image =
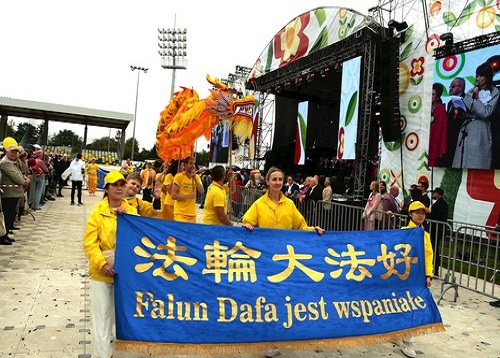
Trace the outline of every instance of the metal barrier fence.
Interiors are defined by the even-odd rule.
[[[454,289],[454,301],[457,300],[459,287],[496,299],[500,299],[500,294],[495,289],[500,282],[500,234],[487,227],[452,221],[446,222],[426,220],[424,227],[430,234],[434,252],[433,262],[435,278],[442,280],[441,289],[441,294],[438,300],[438,304],[449,289]],[[345,204],[341,202],[314,201],[310,200],[300,201],[294,197],[293,201],[310,226],[319,226],[328,231],[355,231],[364,230],[369,227],[376,230],[387,229],[399,229],[407,225],[408,217],[397,213],[388,213],[381,211],[375,211],[371,224],[363,218],[364,207]],[[238,222],[249,207],[264,193],[260,190],[238,187],[232,195],[232,214]]]

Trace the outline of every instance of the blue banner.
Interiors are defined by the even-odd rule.
[[[382,335],[417,328],[429,328],[433,331],[443,330],[439,312],[425,281],[424,260],[423,229],[386,230],[353,232],[327,232],[321,237],[316,232],[260,229],[250,232],[243,228],[183,223],[120,214],[118,221],[117,245],[115,265],[115,294],[117,339],[124,341],[188,344],[229,344],[361,338],[359,345],[368,342],[365,337]]]

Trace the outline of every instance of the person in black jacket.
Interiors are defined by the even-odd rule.
[[[448,219],[448,206],[447,202],[443,199],[444,191],[441,187],[437,187],[431,191],[433,200],[435,200],[431,208],[431,211],[429,217],[430,220],[438,221],[446,223]],[[444,224],[436,223],[432,223],[430,230],[431,241],[435,257],[434,264],[434,272],[437,276],[439,272],[439,267],[441,262],[440,251],[441,240],[445,237],[446,233],[446,227]]]
[[[294,180],[293,176],[289,175],[287,177],[287,183],[283,186],[282,191],[285,196],[289,198],[291,198],[296,197],[299,193],[300,189],[298,184]]]

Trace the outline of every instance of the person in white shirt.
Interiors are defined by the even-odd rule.
[[[70,178],[72,183],[71,196],[71,205],[75,204],[74,198],[75,196],[75,191],[77,191],[78,206],[83,205],[82,198],[82,188],[83,176],[85,169],[85,162],[81,159],[83,154],[78,153],[75,159],[71,162],[69,167],[70,171]]]

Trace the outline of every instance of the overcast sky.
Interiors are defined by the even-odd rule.
[[[187,28],[188,69],[176,71],[176,91],[182,86],[194,88],[202,99],[208,96],[210,86],[204,78],[207,73],[213,77],[226,78],[228,73],[234,73],[236,65],[251,67],[271,38],[291,20],[306,11],[323,6],[344,6],[366,14],[370,8],[378,4],[377,0],[324,1],[260,0],[241,2],[232,0],[196,1],[192,0],[170,1],[89,0],[85,1],[54,0],[0,1],[0,35],[0,96],[18,99],[68,105],[133,114],[136,95],[137,71],[130,71],[130,65],[148,67],[148,72],[140,75],[136,131],[135,135],[141,148],[151,148],[154,143],[159,114],[170,101],[172,70],[163,69],[158,51],[158,28],[172,28],[176,18],[176,28]],[[83,137],[83,126],[55,123],[49,123],[50,135],[69,128]],[[109,129],[89,126],[88,141],[108,135]],[[127,130],[127,138],[132,137],[132,123]],[[31,123],[37,126],[40,122],[32,119]],[[207,142],[199,141],[199,146],[205,146]]]

